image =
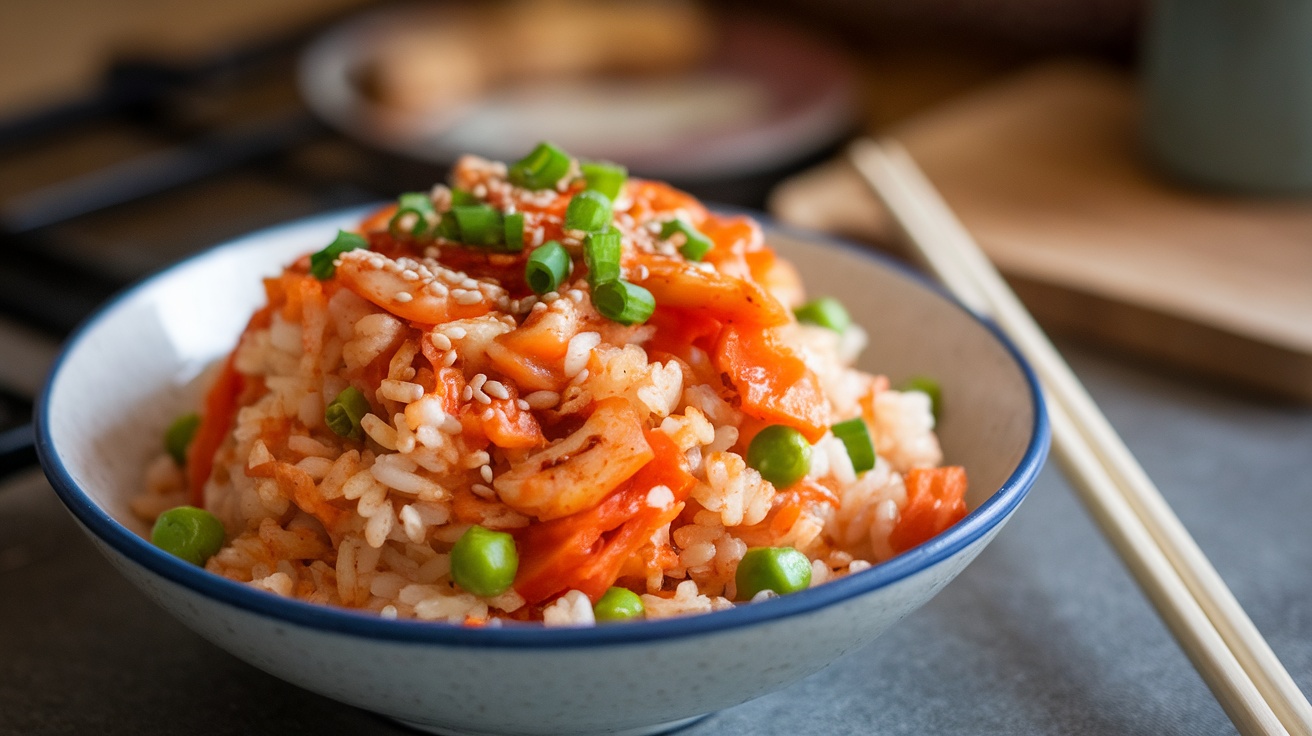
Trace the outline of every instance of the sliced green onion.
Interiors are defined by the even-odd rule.
[[[686,242],[680,247],[680,253],[686,258],[693,261],[700,261],[713,246],[712,241],[682,218],[676,218],[663,224],[660,234],[662,238],[668,239],[676,233],[683,233]]]
[[[923,376],[918,376],[907,380],[900,388],[904,391],[918,391],[924,393],[930,398],[932,413],[937,423],[940,417],[942,402],[942,394],[940,385],[936,380]]]
[[[333,242],[323,249],[311,255],[310,260],[310,274],[320,280],[326,280],[332,278],[335,272],[335,260],[343,253],[357,249],[368,249],[369,245],[367,240],[361,235],[340,230]]]
[[[611,200],[599,191],[585,190],[574,195],[567,207],[564,222],[565,229],[579,230],[587,232],[603,232],[609,228],[612,217],[612,207]]]
[[[593,305],[602,316],[624,325],[640,324],[650,318],[655,309],[655,300],[650,291],[641,286],[619,279],[597,283],[592,290]]]
[[[518,212],[505,215],[503,219],[504,227],[504,243],[506,251],[517,252],[522,251],[525,245],[524,232],[524,214]]]
[[[621,236],[618,231],[613,230],[602,233],[591,233],[584,240],[584,261],[588,268],[588,283],[595,288],[598,284],[620,279]]]
[[[178,417],[167,429],[164,436],[164,442],[165,448],[179,466],[185,465],[187,451],[200,424],[200,416],[194,412]]]
[[[453,213],[449,211],[442,214],[437,224],[434,229],[434,235],[445,240],[455,242],[460,242],[460,230],[459,225]]]
[[[601,193],[613,201],[622,190],[627,179],[627,169],[621,165],[599,161],[581,163],[580,167],[586,182],[586,189],[596,191]]]
[[[454,188],[451,191],[451,203],[453,206],[474,205],[481,204],[481,201],[473,194],[465,190]]]
[[[461,205],[450,208],[459,229],[461,242],[469,245],[482,246],[496,246],[503,242],[505,234],[502,213],[490,205]]]
[[[552,240],[533,250],[528,257],[525,267],[525,280],[533,291],[540,295],[555,291],[568,276],[571,262],[570,256],[559,242]]]
[[[865,421],[859,417],[832,425],[831,430],[833,435],[841,441],[845,447],[854,470],[858,474],[870,470],[875,466],[876,458],[875,448]]]
[[[542,142],[527,156],[509,167],[508,177],[512,184],[529,189],[541,189],[554,188],[560,180],[568,174],[571,166],[571,157],[559,148],[547,142]]]
[[[339,393],[336,397],[325,409],[325,423],[336,435],[357,440],[363,439],[363,431],[361,427],[361,420],[371,409],[370,404],[362,393],[354,387],[348,387]]]
[[[828,297],[822,297],[809,302],[793,311],[799,322],[821,326],[842,333],[851,323],[851,318],[841,303],[836,299]]]
[[[401,194],[398,200],[398,209],[389,222],[388,228],[393,237],[408,237],[416,239],[424,238],[431,233],[431,228],[436,219],[436,214],[431,200],[426,193],[418,192]],[[413,220],[407,230],[404,225],[408,217]]]

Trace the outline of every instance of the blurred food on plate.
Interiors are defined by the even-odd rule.
[[[512,159],[544,138],[587,158],[619,161],[640,175],[669,179],[680,184],[781,171],[831,148],[856,125],[857,94],[853,65],[831,40],[742,11],[714,13],[690,0],[516,0],[472,7],[441,4],[387,5],[350,18],[321,36],[306,49],[300,67],[300,89],[310,108],[333,127],[373,147],[446,168],[465,150],[494,159]]]
[[[644,75],[686,72],[707,59],[713,43],[710,15],[692,3],[679,0],[627,0],[619,3],[602,0],[520,0],[477,9],[440,7],[397,31],[389,43],[376,47],[361,66],[356,80],[362,92],[379,103],[416,111],[425,111],[466,103],[501,86],[532,80],[554,80],[603,75]]]

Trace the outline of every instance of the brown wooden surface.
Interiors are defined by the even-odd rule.
[[[892,129],[1035,313],[1048,327],[1074,332],[1219,377],[1312,401],[1312,198],[1254,199],[1188,190],[1165,180],[1145,162],[1138,145],[1138,106],[1133,81],[1126,73],[1090,63],[1050,63],[934,108]],[[772,205],[783,221],[879,239],[885,232],[882,213],[847,166],[830,164],[782,186]]]

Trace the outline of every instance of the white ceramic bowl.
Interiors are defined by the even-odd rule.
[[[898,380],[923,373],[941,381],[945,409],[939,433],[949,462],[966,466],[971,482],[968,517],[920,547],[866,571],[796,594],[702,616],[581,629],[548,629],[527,625],[475,629],[436,623],[396,621],[281,598],[216,576],[152,547],[127,507],[170,419],[194,403],[196,375],[230,348],[263,295],[260,277],[277,273],[284,263],[331,240],[336,228],[354,225],[366,210],[358,209],[305,220],[254,234],[190,259],[140,284],[105,307],[72,338],[52,374],[38,409],[38,450],[50,481],[77,521],[117,569],[181,621],[211,641],[263,670],[318,693],[433,731],[468,734],[656,733],[782,687],[859,648],[927,601],[963,569],[996,534],[1026,495],[1047,455],[1048,431],[1039,391],[1029,369],[997,331],[915,276],[856,248],[773,227],[769,242],[798,266],[811,293],[838,296],[871,335],[864,367]]]

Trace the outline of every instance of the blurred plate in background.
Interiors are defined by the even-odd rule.
[[[517,160],[539,140],[550,140],[579,156],[620,161],[639,174],[687,182],[722,179],[787,168],[832,146],[851,130],[856,120],[855,74],[843,55],[824,42],[788,28],[736,16],[712,18],[693,5],[667,2],[605,3],[587,1],[533,0],[473,9],[423,5],[390,7],[361,15],[329,31],[306,49],[301,63],[300,86],[308,105],[332,126],[374,147],[440,165],[449,165],[460,151],[502,160]]]

